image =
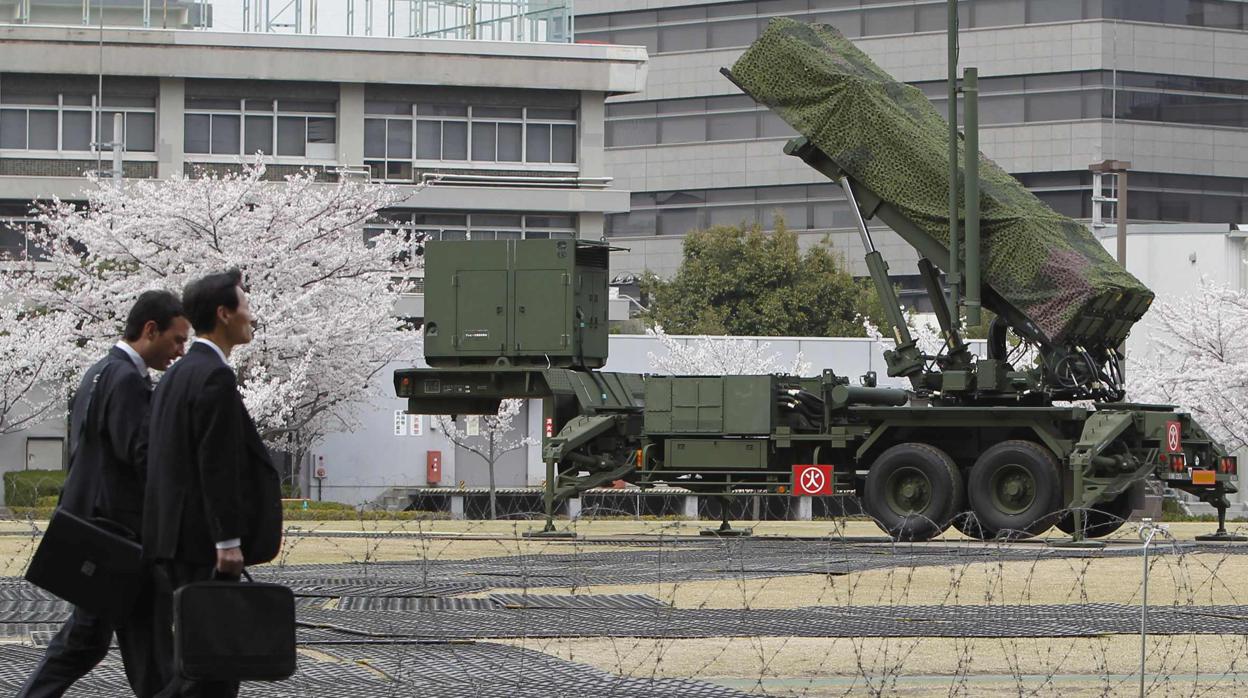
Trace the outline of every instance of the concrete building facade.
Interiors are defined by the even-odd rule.
[[[402,187],[409,196],[376,225],[403,227],[433,239],[602,238],[606,214],[627,211],[629,193],[613,184],[605,163],[605,97],[642,89],[647,71],[644,48],[545,42],[489,42],[472,40],[291,35],[148,29],[140,27],[49,26],[0,23],[0,257],[39,258],[20,231],[37,199],[85,200],[86,172],[111,169],[110,141],[122,142],[125,179],[193,177],[239,170],[244,162],[260,156],[273,180],[307,167],[328,183],[343,178],[368,178]],[[62,467],[64,423],[58,419],[0,438],[0,470]],[[391,468],[432,450],[454,450],[411,422],[401,454],[373,458]],[[395,312],[417,319],[423,315],[423,294],[404,297]],[[122,114],[122,133],[113,134],[114,113]],[[354,450],[371,450],[356,439]]]
[[[1079,219],[1092,217],[1092,163],[1113,159],[1131,162],[1129,215],[1132,221],[1234,223],[1248,219],[1243,203],[1248,179],[1248,9],[1242,0],[961,0],[960,65],[980,69],[981,150],[1058,211]],[[681,236],[690,229],[721,223],[756,222],[769,229],[778,214],[810,244],[826,235],[857,275],[867,274],[852,221],[838,187],[780,150],[793,129],[743,94],[717,71],[733,63],[772,17],[782,16],[834,25],[895,77],[921,88],[941,113],[946,113],[946,0],[646,0],[581,0],[576,7],[577,39],[646,46],[652,56],[646,90],[608,100],[606,118],[607,168],[631,194],[630,212],[607,215],[607,236],[630,251],[615,253],[613,271],[671,273],[679,263]],[[890,233],[876,239],[896,275],[914,274],[915,253]]]

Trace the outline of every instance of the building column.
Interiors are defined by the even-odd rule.
[[[578,160],[580,177],[599,177],[606,176],[605,155],[605,93],[599,92],[583,91],[581,95],[579,114],[578,141]]]
[[[364,117],[365,85],[358,83],[341,83],[338,103],[337,122],[337,161],[340,166],[350,168],[362,168],[364,164]]]
[[[790,510],[790,515],[792,520],[803,521],[811,521],[813,517],[812,514],[813,507],[812,498],[808,496],[797,497]]]
[[[683,508],[683,515],[685,519],[696,520],[699,518],[698,503],[698,496],[694,495],[687,495],[684,497]]]
[[[159,82],[159,93],[157,109],[157,153],[158,157],[157,176],[162,179],[167,179],[184,173],[184,133],[185,81],[181,78],[161,78]]]
[[[566,513],[569,521],[574,521],[580,518],[582,509],[582,502],[580,497],[566,499]]]

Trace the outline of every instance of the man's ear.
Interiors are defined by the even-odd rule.
[[[144,325],[140,337],[150,340],[154,340],[160,332],[158,324],[155,320],[149,320]]]

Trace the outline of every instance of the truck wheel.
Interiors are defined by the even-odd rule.
[[[1017,539],[1037,535],[1053,525],[1054,516],[1061,504],[1062,490],[1057,459],[1050,450],[1030,441],[1010,440],[993,445],[977,459],[970,473],[967,492],[971,507],[987,537],[1005,536]]]
[[[1131,505],[1129,492],[1123,492],[1111,500],[1099,502],[1084,511],[1084,518],[1085,538],[1099,538],[1110,535],[1116,531],[1124,524],[1131,513]],[[1075,530],[1073,512],[1067,510],[1055,524],[1060,530],[1069,535],[1073,535]]]
[[[953,519],[952,524],[955,529],[964,535],[970,538],[980,540],[987,540],[995,537],[995,532],[986,530],[980,523],[975,513],[970,510],[965,510],[957,514]]]
[[[887,449],[871,465],[866,481],[863,501],[866,511],[881,528],[898,541],[925,541],[937,536],[947,528],[954,514],[961,509],[962,489],[961,476],[953,460],[940,449],[922,443],[902,443]]]

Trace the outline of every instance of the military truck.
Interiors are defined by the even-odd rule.
[[[1173,406],[1124,403],[1121,345],[1154,298],[1149,290],[1113,261],[1083,225],[1054,212],[974,148],[959,147],[966,200],[958,215],[979,234],[962,248],[966,296],[995,313],[984,357],[974,356],[959,333],[960,323],[942,288],[938,263],[951,255],[946,123],[917,89],[895,81],[833,28],[778,18],[725,74],[746,93],[778,113],[800,133],[784,149],[841,186],[855,216],[871,274],[889,315],[894,347],[884,353],[889,376],[908,381],[909,388],[881,387],[871,373],[854,383],[830,366],[816,376],[663,376],[606,372],[608,244],[581,240],[434,242],[426,247],[425,368],[395,371],[395,388],[414,414],[490,414],[507,398],[542,399],[547,531],[559,501],[621,478],[646,489],[661,484],[726,498],[740,492],[795,493],[795,475],[813,465],[830,466],[832,492],[856,492],[879,527],[898,540],[928,540],[952,526],[977,538],[1035,536],[1055,525],[1078,540],[1108,536],[1142,500],[1144,480],[1154,478],[1212,504],[1220,512],[1217,538],[1226,539],[1225,516],[1238,462],[1189,415]],[[945,342],[935,355],[924,354],[911,335],[869,226],[869,220],[880,220],[920,253],[919,267]]]

